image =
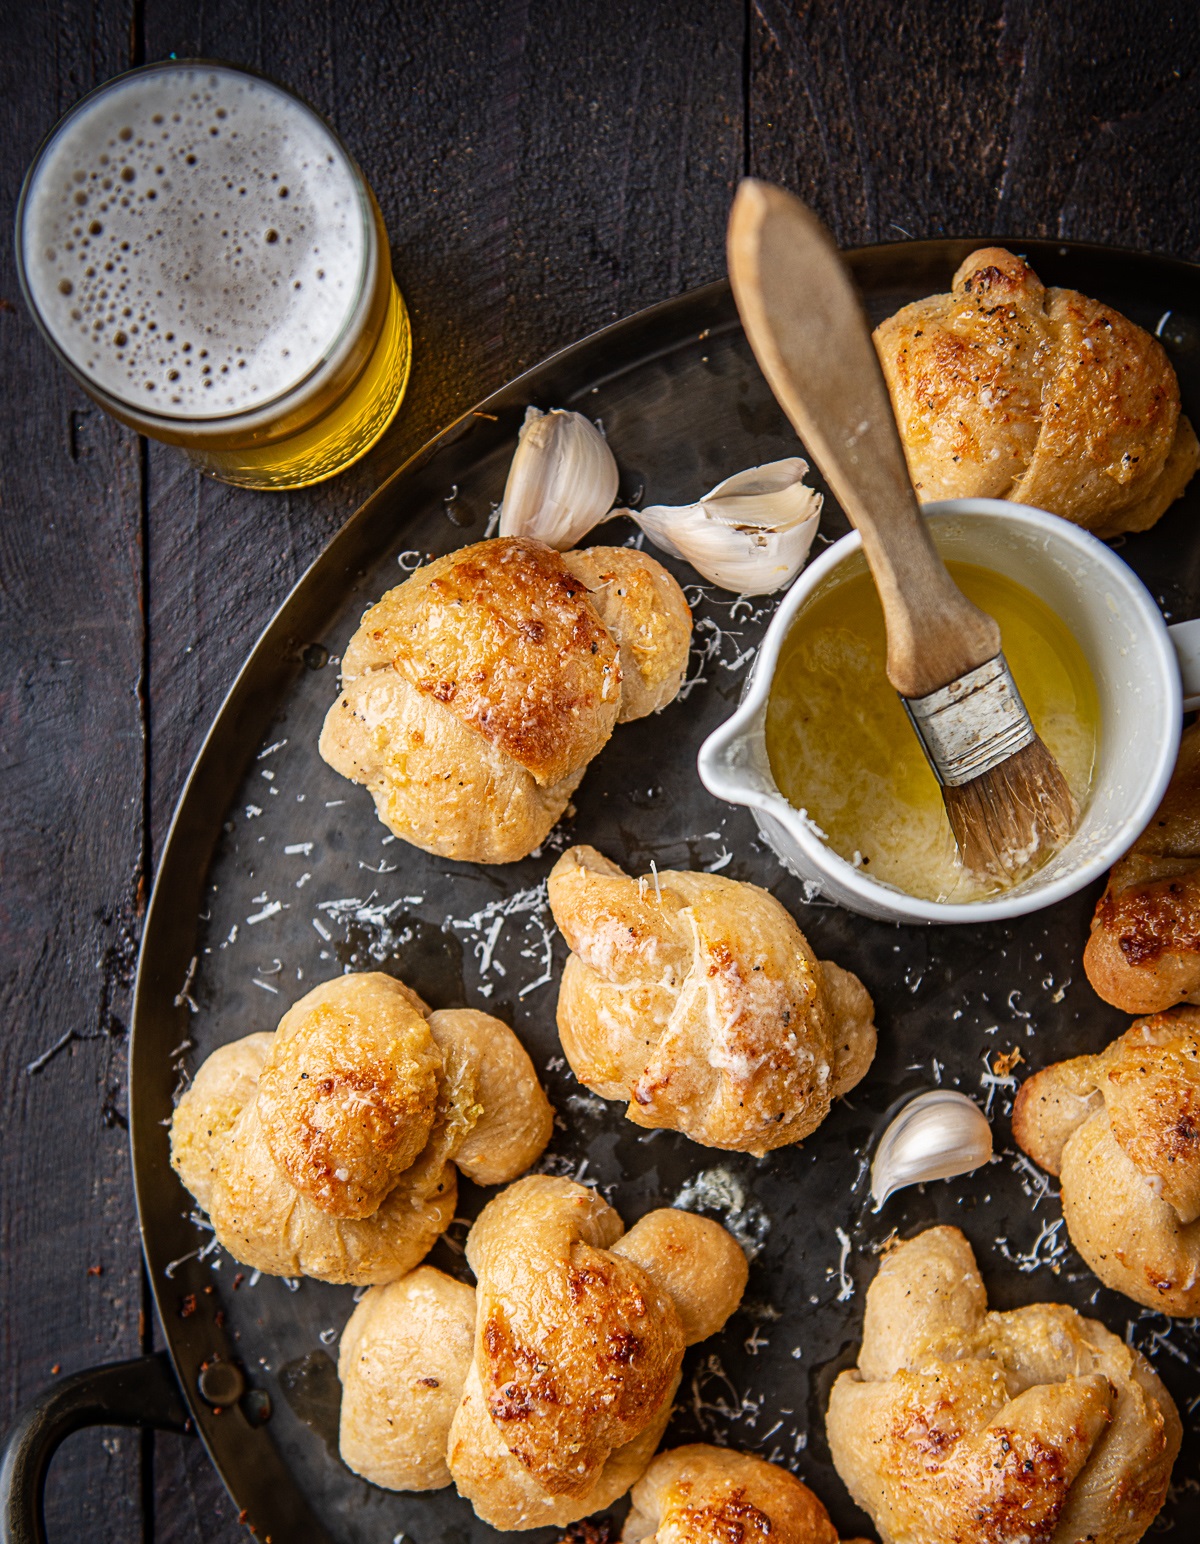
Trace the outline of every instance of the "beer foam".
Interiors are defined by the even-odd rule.
[[[75,368],[109,395],[136,409],[175,419],[209,419],[261,408],[303,380],[330,354],[354,311],[370,255],[369,216],[353,166],[325,124],[306,106],[268,81],[217,66],[170,65],[136,72],[86,101],[63,122],[43,151],[26,194],[20,241],[27,285],[43,324]]]

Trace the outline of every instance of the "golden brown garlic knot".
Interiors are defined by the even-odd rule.
[[[342,659],[343,691],[325,718],[319,753],[337,772],[369,788],[383,824],[406,841],[440,856],[484,863],[516,862],[537,847],[563,813],[588,764],[608,741],[615,725],[660,709],[674,698],[683,680],[691,632],[690,613],[678,584],[656,560],[632,549],[599,547],[562,554],[530,538],[501,537],[445,555],[420,569],[366,612]]]
[[[1184,730],[1176,766],[1160,806],[1128,852],[1112,868],[1105,891],[1097,905],[1084,955],[1084,967],[1090,983],[1104,1000],[1129,1013],[1155,1013],[1200,996],[1200,722]]]
[[[793,919],[779,902],[758,887],[713,874],[667,871],[635,880],[590,846],[569,849],[550,872],[550,908],[571,949],[559,988],[558,1025],[564,1051],[576,1077],[601,1098],[628,1100],[627,1118],[640,1126],[674,1128],[705,1145],[760,1154],[807,1137],[827,1115],[833,1100],[853,1087],[866,1072],[875,1050],[872,1000],[856,976],[816,957]]]
[[[510,1029],[500,1021],[469,1009],[432,1012],[403,984],[379,972],[340,977],[316,987],[290,1009],[274,1034],[255,1034],[219,1048],[205,1061],[176,1109],[171,1130],[172,1164],[212,1221],[217,1238],[237,1260],[269,1273],[359,1284],[390,1281],[415,1267],[454,1215],[456,1165],[483,1184],[510,1179],[537,1158],[549,1137],[553,1116],[529,1059]]]
[[[585,1186],[536,1175],[516,1183],[486,1206],[468,1236],[467,1253],[480,1282],[473,1303],[427,1267],[393,1286],[367,1294],[349,1323],[343,1342],[342,1452],[347,1462],[373,1482],[405,1489],[441,1482],[435,1456],[445,1453],[450,1477],[484,1520],[503,1530],[567,1524],[615,1501],[645,1469],[668,1421],[685,1346],[718,1331],[740,1302],[747,1275],[745,1256],[730,1235],[713,1221],[670,1209],[651,1212],[626,1233],[616,1212]],[[461,1346],[468,1313],[474,1330],[473,1355],[434,1363],[434,1346]],[[459,1399],[451,1421],[446,1401],[420,1391],[457,1375]]]
[[[758,1544],[838,1544],[838,1535],[817,1495],[785,1469],[754,1456],[703,1444],[692,1444],[658,1454],[632,1491],[632,1507],[622,1531],[623,1544]]]
[[[1182,1008],[1138,1020],[1102,1053],[1055,1063],[1032,1076],[1021,1087],[1014,1107],[1013,1130],[1018,1144],[1041,1166],[1061,1178],[1063,1212],[1073,1244],[1103,1282],[1140,1303],[1168,1315],[1189,1317],[1200,1313],[1200,1008]]]
[[[1101,1325],[1060,1304],[1037,1304],[1004,1313],[988,1312],[985,1290],[970,1246],[958,1228],[935,1227],[902,1244],[886,1257],[868,1291],[858,1368],[839,1375],[830,1398],[826,1430],[835,1466],[856,1501],[870,1514],[886,1544],[1015,1544],[1087,1539],[1093,1544],[1135,1544],[1162,1507],[1182,1433],[1175,1404],[1147,1361]]]
[[[1181,407],[1178,379],[1160,342],[1118,312],[1073,290],[1046,288],[1022,258],[1001,247],[972,252],[955,273],[951,293],[934,295],[904,307],[876,329],[874,337],[894,407],[913,483],[922,501],[969,496],[999,497],[1051,511],[1103,536],[1150,527],[1182,491],[1200,463],[1200,444]]]

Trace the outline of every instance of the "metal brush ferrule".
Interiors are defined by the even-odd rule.
[[[919,738],[932,769],[942,786],[957,787],[984,775],[1035,740],[1036,732],[1002,653],[942,689],[920,698],[900,700]]]

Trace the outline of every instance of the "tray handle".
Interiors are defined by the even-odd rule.
[[[83,1371],[59,1382],[18,1418],[8,1438],[0,1468],[0,1544],[47,1544],[44,1517],[44,1489],[47,1472],[54,1453],[67,1436],[81,1428],[106,1425],[144,1427],[182,1432],[190,1428],[188,1413],[167,1354],[159,1353]]]
[[[1178,660],[1181,676],[1184,712],[1190,712],[1200,707],[1200,619],[1169,625],[1168,630]]]

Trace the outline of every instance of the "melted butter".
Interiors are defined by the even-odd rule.
[[[773,681],[766,718],[766,744],[774,779],[787,800],[804,814],[837,853],[875,879],[921,899],[967,903],[994,893],[961,867],[937,782],[885,672],[886,638],[882,610],[866,569],[815,598],[798,616],[784,644]],[[952,561],[947,565],[964,594],[999,622],[1005,656],[1039,735],[1058,761],[1082,812],[1092,785],[1100,713],[1094,681],[1079,646],[1061,619],[1042,601],[1014,580],[975,565]]]

